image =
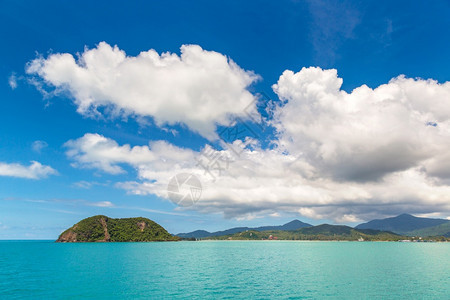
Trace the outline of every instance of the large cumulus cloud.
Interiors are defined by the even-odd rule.
[[[410,169],[416,167],[423,167],[430,175],[446,176],[447,172],[441,166],[449,164],[447,152],[450,145],[450,83],[440,84],[432,80],[411,79],[400,76],[393,79],[388,83],[372,89],[364,85],[348,93],[340,89],[343,80],[337,77],[337,70],[323,70],[319,68],[304,68],[299,72],[285,71],[273,88],[280,98],[287,102],[276,109],[273,125],[278,129],[278,145],[292,154],[297,155],[316,167],[321,175],[344,181],[359,181],[378,180],[391,173]]]
[[[134,115],[140,117],[152,117],[158,126],[171,125],[180,123],[208,138],[215,138],[216,125],[228,125],[231,116],[245,117],[247,113],[257,113],[254,107],[245,108],[253,102],[253,96],[246,88],[259,78],[252,71],[245,71],[229,58],[217,52],[203,50],[199,45],[182,45],[180,56],[168,52],[159,54],[154,50],[145,51],[136,56],[127,56],[125,52],[102,41],[95,49],[87,49],[76,58],[68,53],[55,53],[46,58],[40,57],[27,64],[27,73],[35,77],[34,82],[55,88],[54,93],[67,93],[74,99],[79,113],[90,116],[99,114],[99,108],[113,116],[123,116]]]
[[[86,134],[85,136],[67,143],[67,154],[76,161],[77,166],[97,169],[113,174],[122,169],[121,165],[131,165],[136,171],[136,180],[116,183],[116,186],[132,193],[141,195],[154,194],[162,198],[168,198],[167,185],[171,177],[179,173],[193,173],[201,180],[203,187],[202,198],[191,208],[204,213],[222,213],[226,217],[234,217],[238,218],[284,212],[299,214],[311,218],[321,219],[326,218],[342,222],[350,222],[403,212],[419,213],[450,212],[450,187],[439,183],[436,179],[430,178],[423,170],[416,168],[388,174],[378,181],[362,182],[344,182],[321,176],[314,166],[278,149],[270,150],[257,147],[246,149],[238,157],[229,150],[214,150],[208,146],[197,152],[190,149],[180,148],[163,141],[158,141],[142,146],[120,145],[112,139],[96,134]],[[223,170],[220,174],[216,172],[214,178],[198,164],[206,150],[211,157],[218,156],[230,158],[228,166],[222,164]]]

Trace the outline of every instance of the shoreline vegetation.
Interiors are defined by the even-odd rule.
[[[249,230],[242,232],[228,235],[211,237],[200,239],[203,240],[278,240],[321,241],[385,241],[408,242],[448,242],[450,239],[443,236],[429,237],[408,236],[396,234],[392,232],[368,229],[355,229],[350,226],[322,224],[323,225],[314,226],[291,231],[281,231],[277,230],[271,231],[259,231]]]
[[[296,220],[290,222],[280,226],[267,226],[251,228],[243,227],[230,228],[222,231],[210,232],[203,230],[197,230],[192,232],[176,234],[184,240],[287,240],[324,241],[391,241],[414,242],[425,242],[450,241],[450,220],[419,217],[404,213],[397,216],[383,219],[377,219],[351,227],[343,225],[334,225],[324,224],[315,226]]]
[[[422,243],[433,242],[450,242],[450,238],[442,236],[424,237],[414,237],[398,235],[390,232],[381,231],[373,234],[362,233],[352,228],[350,233],[334,234],[318,233],[320,234],[304,234],[299,230],[288,232],[267,231],[267,232],[250,231],[238,233],[230,235],[204,238],[198,239],[181,239],[184,240],[211,241],[277,241],[314,241],[357,242],[418,242]]]
[[[133,218],[120,218],[116,219],[101,215],[97,215],[82,220],[63,232],[55,242],[62,243],[105,242],[143,242],[166,241],[259,241],[263,240],[270,241],[282,240],[287,241],[385,241],[408,242],[450,242],[450,237],[442,236],[411,236],[399,234],[389,231],[370,229],[360,229],[342,225],[333,225],[325,224],[314,226],[304,227],[293,230],[265,230],[249,229],[230,234],[198,238],[194,237],[180,237],[169,233],[161,226],[155,222],[149,219],[141,217]]]

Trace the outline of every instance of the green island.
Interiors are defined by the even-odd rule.
[[[155,222],[149,219],[141,217],[131,218],[120,218],[116,219],[101,215],[97,215],[82,220],[70,228],[64,231],[55,242],[139,242],[162,241],[176,241],[181,240],[177,237],[173,236],[169,233],[161,226]]]

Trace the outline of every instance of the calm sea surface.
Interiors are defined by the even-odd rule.
[[[175,242],[161,243],[105,243],[59,244],[48,241],[0,241],[0,298],[66,299],[85,298],[146,298],[233,299],[237,298],[256,299],[316,299],[320,298],[339,299],[450,299],[450,243],[349,242],[237,241]]]

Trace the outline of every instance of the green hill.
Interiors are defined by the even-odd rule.
[[[207,238],[209,239],[226,240],[226,239],[235,240],[264,240],[268,239],[289,240],[319,240],[354,241],[360,240],[362,239],[366,241],[396,241],[406,239],[406,237],[389,232],[368,229],[358,230],[348,226],[323,224],[323,225],[314,226],[291,231],[272,230],[266,231],[260,231],[250,230],[234,234]]]
[[[412,236],[430,237],[435,236],[443,236],[449,238],[450,238],[450,220],[449,222],[435,226],[420,229],[408,232],[407,235]]]
[[[56,242],[138,242],[161,241],[176,241],[180,238],[172,236],[163,227],[151,220],[144,217],[115,219],[102,215],[98,215],[84,219],[62,233],[59,237]]]
[[[403,235],[406,235],[410,232],[426,228],[431,227],[437,226],[441,224],[448,223],[448,220],[444,219],[423,218],[414,216],[409,214],[402,214],[398,216],[382,219],[378,219],[370,221],[366,223],[359,224],[355,229],[372,229],[384,231],[388,231]]]

